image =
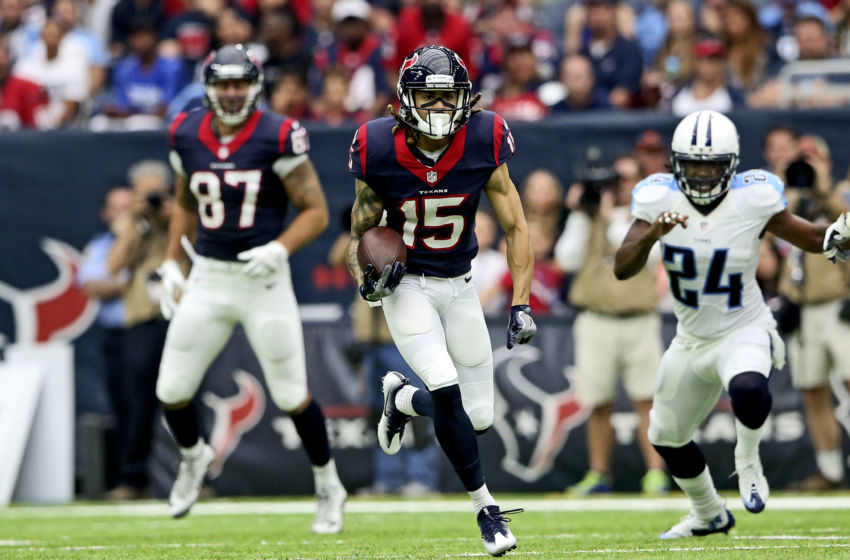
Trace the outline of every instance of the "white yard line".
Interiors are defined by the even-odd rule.
[[[551,499],[547,498],[525,498],[513,496],[502,504],[511,508],[520,506],[531,512],[650,511],[689,510],[688,501],[683,497],[644,499],[636,498]],[[0,508],[0,518],[45,517],[67,517],[162,516],[168,514],[166,501],[145,501],[136,503],[91,505],[31,506]],[[192,508],[192,515],[311,514],[315,511],[315,500],[259,501],[229,501],[224,498],[198,503]],[[376,514],[470,512],[470,505],[468,499],[451,499],[411,501],[387,501],[361,500],[354,498],[346,506],[347,513],[362,514]],[[769,500],[768,509],[776,511],[838,509],[843,510],[850,509],[850,496],[816,496],[812,497],[776,497]],[[743,509],[739,500],[730,498],[728,507],[735,511]]]

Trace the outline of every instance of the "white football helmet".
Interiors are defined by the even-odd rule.
[[[739,162],[739,141],[736,127],[729,118],[719,112],[706,110],[692,113],[683,118],[674,131],[671,149],[671,159],[674,175],[678,182],[680,188],[694,205],[705,206],[719,199],[728,189]]]

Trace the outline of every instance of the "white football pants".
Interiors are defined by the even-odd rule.
[[[494,416],[493,362],[491,342],[479,299],[473,284],[464,277],[450,278],[425,277],[407,274],[392,295],[382,299],[382,303],[388,326],[397,347],[408,364],[431,391],[459,383],[465,410],[476,430],[484,430],[492,424]]]
[[[187,286],[169,326],[156,389],[157,396],[163,403],[172,404],[191,399],[197,391],[206,371],[227,342],[236,323],[242,324],[249,342],[260,363],[273,400],[280,409],[287,412],[297,409],[305,400],[308,394],[302,328],[287,262],[273,275],[263,278],[250,278],[241,273],[245,264],[198,257],[187,282]]]

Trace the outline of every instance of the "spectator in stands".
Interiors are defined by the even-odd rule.
[[[841,0],[835,10],[836,27],[835,36],[835,49],[839,56],[845,58],[850,57],[850,0]]]
[[[254,34],[254,26],[252,21],[246,13],[235,7],[229,5],[221,11],[216,20],[215,35],[215,43],[219,46],[227,44],[244,44],[262,64],[268,57],[268,51],[264,45],[253,40]]]
[[[157,37],[154,23],[149,20],[138,20],[134,25],[129,38],[131,52],[118,62],[113,74],[113,87],[111,99],[104,108],[102,118],[94,117],[90,125],[93,130],[113,129],[122,130],[154,129],[164,127],[166,108],[179,91],[181,71],[181,63],[177,58],[160,56],[157,51]]]
[[[715,36],[720,36],[723,30],[723,12],[726,6],[727,0],[702,0],[699,4],[699,15],[698,20],[700,23],[701,30],[705,33]]]
[[[305,30],[305,42],[308,47],[313,50],[326,48],[333,42],[335,34],[335,23],[331,14],[332,9],[336,2],[335,0],[312,0],[311,4],[312,12],[312,16],[310,24]]]
[[[784,95],[789,100],[791,105],[806,107],[844,105],[848,100],[842,96],[831,96],[827,90],[827,77],[809,74],[802,78],[792,78],[791,83],[784,86],[776,79],[766,83],[748,98],[748,104],[753,107],[778,107]],[[832,43],[824,22],[817,17],[809,16],[798,20],[794,25],[794,36],[797,46],[797,55],[795,60],[804,61],[814,61],[825,60],[833,56]],[[787,86],[788,90],[783,92],[783,88]]]
[[[596,85],[595,75],[592,64],[588,58],[579,54],[566,56],[562,62],[560,78],[567,96],[550,108],[552,114],[604,109],[611,108],[606,92]]]
[[[624,38],[618,31],[616,18],[617,0],[586,0],[587,8],[587,27],[589,35],[582,45],[580,52],[592,61],[596,76],[597,85],[606,91],[611,105],[621,108],[629,108],[636,102],[640,92],[643,64],[639,47],[635,41]]]
[[[398,70],[405,57],[419,47],[430,44],[438,44],[455,51],[466,64],[470,75],[474,81],[477,77],[476,58],[477,38],[463,16],[452,9],[449,0],[415,0],[401,11],[387,41],[385,64],[390,82],[395,83],[398,77]]]
[[[760,24],[771,33],[779,58],[785,62],[796,60],[799,52],[794,30],[796,22],[807,17],[815,17],[831,27],[832,23],[829,12],[822,2],[815,0],[769,0],[765,2],[757,2],[760,6],[758,16]]]
[[[779,290],[791,301],[800,306],[799,325],[788,343],[790,373],[795,386],[801,390],[808,428],[814,448],[818,472],[796,485],[803,490],[826,490],[842,486],[844,479],[844,458],[841,442],[841,433],[834,414],[830,386],[830,376],[834,371],[850,388],[850,327],[847,302],[849,294],[846,278],[850,269],[846,263],[835,265],[819,254],[804,254],[794,246],[786,260]],[[829,149],[822,137],[802,136],[799,141],[800,158],[791,163],[786,170],[786,194],[789,210],[809,220],[831,221],[848,209],[843,197],[846,193],[838,192],[832,181]]]
[[[43,121],[39,127],[52,128],[70,125],[88,96],[90,71],[88,55],[82,44],[76,41],[63,41],[69,29],[64,22],[56,19],[51,19],[44,23],[41,34],[41,39],[35,46],[30,54],[17,62],[14,68],[14,74],[22,78],[37,83],[48,91],[49,103],[42,113]]]
[[[301,26],[292,10],[287,8],[280,8],[272,11],[264,12],[260,24],[260,38],[268,51],[268,57],[263,66],[265,77],[266,97],[270,97],[274,85],[282,74],[290,72],[298,73],[306,84],[308,77],[308,73],[313,63],[313,56],[309,49],[304,45]]]
[[[521,121],[539,121],[547,115],[548,109],[540,99],[536,91],[540,84],[537,69],[537,60],[532,48],[530,38],[522,36],[516,36],[510,39],[504,50],[505,54],[503,61],[503,80],[490,107],[495,112],[510,122]]]
[[[476,212],[475,223],[475,235],[478,241],[479,250],[476,257],[472,259],[470,272],[477,294],[481,297],[499,283],[504,275],[508,270],[506,255],[496,248],[497,241],[499,236],[499,226],[492,212],[484,209],[480,209]],[[482,301],[482,306],[485,316],[497,317],[501,315],[507,303],[503,298],[494,297],[485,306]]]
[[[89,97],[93,97],[102,90],[106,83],[106,76],[110,61],[110,57],[102,40],[94,33],[80,24],[78,8],[75,0],[54,0],[51,12],[52,16],[63,22],[69,29],[66,40],[73,38],[81,42],[86,50],[90,64]]]
[[[354,112],[365,111],[371,116],[383,113],[392,96],[392,91],[388,83],[381,56],[381,39],[372,31],[369,19],[372,7],[364,0],[337,0],[334,4],[331,13],[335,26],[334,40],[325,48],[320,48],[315,51],[315,65],[312,78],[315,91],[322,80],[322,76],[333,68],[344,72],[348,80],[348,87],[346,103],[348,110]]]
[[[302,74],[292,69],[280,75],[275,84],[270,99],[270,108],[277,113],[297,119],[306,120],[312,118],[309,90]]]
[[[696,40],[697,25],[693,4],[687,0],[673,0],[668,4],[666,12],[668,27],[668,32],[663,45],[658,53],[655,63],[655,70],[659,75],[658,82],[664,82],[679,88],[692,79],[695,73],[696,58],[694,51]]]
[[[170,192],[171,176],[168,165],[162,161],[144,160],[133,165],[128,171],[128,179],[135,196],[130,214],[115,224],[116,239],[107,257],[110,274],[118,274],[123,270],[129,270],[129,280],[123,295],[126,329],[122,353],[125,387],[129,396],[125,411],[127,424],[125,447],[120,461],[118,485],[110,494],[111,499],[137,499],[145,495],[149,480],[147,462],[150,452],[157,403],[155,389],[161,355],[168,324],[161,316],[158,294],[158,268],[163,260],[168,239],[168,225],[172,204]]]
[[[713,38],[707,38],[700,41],[695,45],[696,65],[696,73],[694,78],[691,82],[676,93],[671,101],[671,112],[677,116],[683,116],[698,110],[712,110],[724,113],[731,111],[735,107],[744,105],[745,101],[743,94],[735,88],[727,84],[726,79],[727,62],[725,48],[721,42]]]
[[[123,384],[122,350],[124,327],[124,305],[122,296],[127,284],[127,271],[111,274],[108,267],[108,256],[116,237],[115,230],[117,225],[130,214],[134,196],[132,190],[126,187],[114,187],[107,192],[101,211],[101,218],[108,230],[97,234],[87,243],[83,251],[83,259],[78,273],[77,282],[90,297],[98,300],[100,304],[96,321],[96,351],[105,371],[105,388],[108,395],[116,426],[107,433],[106,458],[106,480],[107,488],[114,486],[117,480],[117,472],[122,445],[126,438],[126,418],[123,413],[127,408],[128,397]]]
[[[657,131],[651,129],[644,132],[637,140],[633,148],[634,153],[645,176],[657,173],[665,173],[669,172],[669,156],[667,152],[667,143],[665,143]]]
[[[0,0],[0,36],[7,42],[11,57],[16,61],[27,54],[27,38],[29,31],[24,18],[26,6],[24,0]]]
[[[346,101],[349,90],[349,80],[345,73],[340,70],[331,69],[324,76],[322,87],[322,92],[318,100],[312,106],[312,119],[333,126],[356,123],[360,124],[373,117],[371,113],[364,111],[353,113],[346,108]]]
[[[160,35],[166,19],[163,10],[162,0],[118,0],[112,12],[111,21],[111,36],[109,48],[113,58],[117,59],[124,55],[128,49],[128,39],[134,21],[141,19],[148,19],[153,21]]]
[[[722,36],[726,50],[729,79],[729,84],[743,91],[753,91],[770,74],[775,72],[778,60],[768,42],[768,36],[759,23],[755,7],[747,0],[727,0],[727,6],[722,14],[723,28]]]
[[[630,214],[631,193],[640,170],[635,160],[625,156],[633,169],[620,181],[613,165],[609,168],[599,165],[578,183],[572,186],[566,200],[570,211],[565,228],[555,247],[555,260],[562,270],[574,276],[569,293],[569,303],[580,310],[574,323],[576,382],[579,402],[592,410],[587,425],[587,442],[589,453],[589,469],[583,478],[568,490],[571,494],[584,495],[612,490],[611,458],[614,442],[611,416],[620,374],[639,420],[637,439],[647,470],[642,482],[642,490],[650,495],[666,492],[669,487],[663,461],[649,442],[647,432],[655,378],[662,351],[660,315],[656,312],[657,297],[654,265],[647,265],[634,277],[625,282],[617,281],[613,271],[613,257],[633,220]]]
[[[186,5],[186,11],[168,20],[162,28],[161,39],[159,50],[165,57],[180,57],[183,61],[183,68],[179,86],[181,87],[191,81],[195,73],[196,66],[200,64],[212,49],[216,20],[224,8],[224,0],[184,0]]]
[[[559,307],[563,273],[555,264],[552,259],[552,250],[555,240],[551,232],[543,222],[535,221],[528,221],[529,236],[534,254],[533,278],[530,291],[529,304],[535,316],[545,315],[557,311]],[[513,291],[513,281],[510,272],[506,270],[498,281],[479,297],[483,309],[489,307],[495,302],[499,301],[503,302],[502,312],[509,309]]]
[[[784,181],[785,179],[785,172],[789,164],[798,158],[799,154],[798,145],[798,134],[794,129],[786,125],[778,125],[769,129],[765,136],[763,148],[763,156],[766,164],[764,168],[779,177]]]
[[[524,212],[528,222],[540,222],[548,234],[554,239],[560,232],[563,222],[563,202],[564,192],[561,183],[553,173],[544,169],[538,169],[531,172],[523,182],[520,191]]]
[[[20,128],[39,128],[39,114],[47,104],[48,100],[46,91],[36,83],[10,74],[13,63],[7,42],[0,37],[0,131],[16,130]]]

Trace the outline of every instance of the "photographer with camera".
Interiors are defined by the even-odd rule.
[[[848,297],[848,269],[846,264],[833,265],[821,254],[806,254],[793,246],[785,261],[780,280],[780,291],[788,302],[777,314],[778,324],[790,336],[788,347],[789,364],[792,381],[801,392],[809,432],[814,448],[818,472],[795,485],[802,490],[827,490],[843,486],[844,468],[840,430],[834,414],[829,381],[833,370],[850,386],[850,309]],[[789,211],[812,222],[828,224],[846,210],[842,190],[835,188],[832,176],[829,147],[821,137],[803,135],[798,139],[797,156],[784,170]],[[797,312],[789,312],[797,305]]]
[[[582,406],[592,409],[587,425],[587,438],[590,468],[582,480],[568,489],[571,494],[580,495],[611,491],[614,485],[610,467],[614,440],[611,418],[618,380],[621,374],[626,391],[638,416],[637,440],[647,468],[642,484],[643,493],[658,494],[668,491],[669,483],[662,460],[648,441],[647,432],[655,377],[662,351],[661,324],[657,310],[656,276],[650,264],[628,281],[618,281],[613,273],[614,256],[631,223],[630,206],[631,192],[642,176],[639,162],[631,155],[620,156],[612,165],[606,165],[598,148],[592,146],[588,151],[587,163],[577,174],[578,182],[571,187],[566,198],[566,205],[570,212],[565,228],[555,248],[555,261],[565,272],[574,275],[568,299],[579,311],[573,326],[577,394]]]
[[[121,424],[125,426],[118,472],[118,486],[110,492],[111,499],[135,499],[144,497],[148,485],[147,460],[150,453],[153,427],[157,403],[155,389],[160,359],[168,324],[161,316],[159,299],[160,282],[157,270],[164,258],[168,237],[168,226],[172,204],[170,191],[171,173],[167,163],[154,160],[143,160],[133,165],[128,171],[128,180],[134,195],[131,212],[115,224],[116,238],[108,257],[108,265],[112,275],[126,269],[130,277],[123,295],[125,330],[121,354],[126,395],[126,408],[118,413],[124,415]]]

